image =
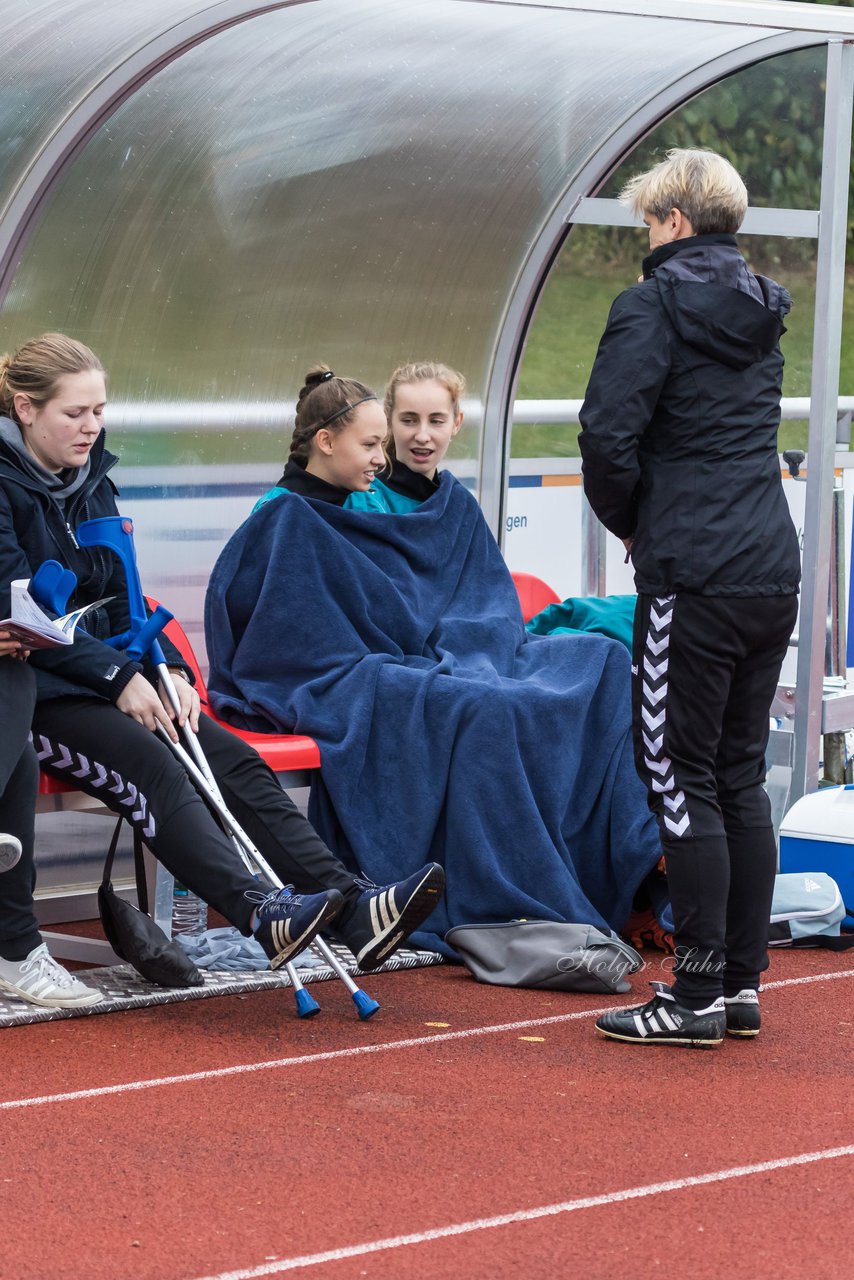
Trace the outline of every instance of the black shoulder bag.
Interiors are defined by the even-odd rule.
[[[135,873],[139,908],[128,902],[115,892],[110,878],[123,818],[119,818],[111,842],[97,896],[100,917],[105,935],[116,954],[128,963],[150,982],[165,987],[196,987],[204,985],[204,975],[191,961],[179,943],[171,940],[148,914],[148,900],[141,839],[137,831],[133,828]]]

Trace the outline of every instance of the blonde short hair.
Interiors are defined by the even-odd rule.
[[[663,222],[673,208],[678,209],[689,221],[695,234],[735,233],[743,221],[748,205],[748,193],[743,180],[729,161],[714,152],[697,149],[671,149],[665,159],[651,169],[630,179],[619,195],[619,201],[638,215],[650,214]]]

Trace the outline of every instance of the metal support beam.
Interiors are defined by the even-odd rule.
[[[817,211],[795,209],[750,207],[739,229],[739,236],[750,235],[816,238],[818,234],[819,216]],[[593,197],[582,199],[566,220],[575,225],[594,225],[611,227],[644,228],[643,220],[615,199]]]
[[[604,597],[606,593],[606,531],[595,515],[586,498],[582,498],[582,588],[585,596]]]
[[[828,47],[811,394],[808,446],[808,470],[804,535],[804,569],[799,630],[794,756],[791,801],[816,789],[818,783],[828,590],[830,567],[832,509],[843,304],[852,116],[854,105],[854,44],[833,41]]]

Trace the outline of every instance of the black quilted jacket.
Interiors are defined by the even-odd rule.
[[[791,301],[783,286],[749,271],[732,236],[706,234],[658,247],[644,262],[644,280],[621,294],[614,302],[582,406],[580,443],[585,492],[600,521],[620,538],[633,537],[632,557],[637,590],[657,596],[683,591],[722,596],[767,596],[797,593],[800,576],[799,547],[783,492],[777,448],[783,363],[779,342]]]

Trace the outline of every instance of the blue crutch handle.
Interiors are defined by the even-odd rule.
[[[42,606],[51,610],[58,616],[64,615],[67,611],[68,602],[77,585],[77,575],[71,570],[66,568],[55,560],[45,560],[31,576],[29,591],[34,600]]]
[[[75,532],[76,540],[81,547],[103,546],[112,550],[120,560],[125,572],[131,621],[134,629],[141,627],[148,618],[137,565],[133,537],[134,528],[132,519],[118,515],[85,521],[78,526]]]
[[[134,527],[132,518],[118,515],[89,520],[80,524],[75,531],[76,540],[81,547],[103,546],[113,551],[124,568],[132,630],[107,642],[118,648],[127,647],[129,655],[136,658],[148,651],[157,666],[166,661],[156,636],[173,616],[162,608],[162,621],[151,629],[140,580],[133,537]],[[142,648],[138,647],[140,636],[147,636]]]
[[[137,661],[149,651],[156,666],[164,663],[165,659],[157,638],[167,623],[173,619],[174,615],[162,605],[158,605],[152,614],[136,633],[126,649],[127,655]]]

